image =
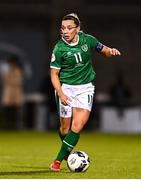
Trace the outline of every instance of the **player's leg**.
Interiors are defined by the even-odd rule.
[[[55,163],[54,165],[56,166],[57,164],[57,168],[52,168],[52,170],[57,170],[55,169],[59,170],[58,169],[60,170],[60,166],[63,159],[67,160],[68,157],[71,152],[78,142],[80,137],[80,132],[83,128],[84,126],[87,122],[89,118],[90,113],[91,112],[85,109],[77,108],[73,108],[73,117],[72,122],[71,129],[68,133],[64,138],[62,142],[62,145],[60,150],[56,158]]]
[[[73,108],[73,115],[71,127],[70,131],[68,133],[64,139],[63,142],[60,152],[58,154],[57,159],[60,161],[62,161],[65,156],[68,156],[73,149],[76,145],[78,142],[80,137],[80,133],[84,126],[88,120],[89,119],[90,111],[86,110],[87,109],[77,108]]]
[[[69,106],[65,106],[61,103],[58,95],[56,93],[56,102],[58,111],[60,118],[60,127],[58,132],[59,134],[59,136],[61,140],[62,142],[68,132],[70,127],[71,121],[72,112],[72,108]],[[65,84],[62,85],[62,89],[69,97],[71,96],[70,89],[65,86]]]
[[[74,90],[78,92],[78,93],[72,102],[73,109],[73,113],[71,129],[68,134],[64,137],[62,145],[60,150],[56,158],[57,161],[61,162],[64,158],[65,157],[69,155],[72,150],[76,145],[78,141],[80,136],[80,132],[83,128],[84,126],[87,122],[89,118],[91,109],[92,107],[94,90],[94,86],[91,84],[89,84],[85,85],[87,86],[83,85],[83,89],[84,89],[81,94],[82,87],[80,86],[77,87],[77,90],[75,85]],[[63,106],[63,112],[64,110],[65,106],[64,108]]]
[[[64,138],[68,132],[70,126],[71,120],[71,118],[67,116],[71,116],[70,113],[71,115],[71,111],[70,107],[62,105],[59,99],[59,97],[57,93],[55,93],[56,104],[57,106],[58,113],[60,117],[60,127],[58,131],[59,136],[62,142]]]
[[[86,85],[86,89],[91,89],[88,91],[82,91],[85,93],[80,93],[82,88],[81,86],[78,90],[78,97],[76,97],[76,102],[73,102],[72,106],[74,107],[73,110],[73,116],[71,129],[64,139],[60,150],[56,158],[55,162],[51,167],[52,170],[55,171],[59,171],[60,169],[60,165],[65,156],[68,156],[72,150],[76,145],[79,139],[80,135],[80,131],[81,131],[88,120],[90,113],[92,105],[92,101],[93,97],[94,89],[92,85],[89,86],[91,87],[87,86]],[[62,113],[62,116],[66,114],[66,111],[64,106],[60,112]],[[57,166],[56,167],[56,168],[53,167]],[[75,89],[76,91],[76,86]],[[80,88],[80,91],[79,90]]]
[[[56,158],[56,160],[61,162],[64,158],[65,157],[69,155],[72,150],[76,145],[80,137],[80,131],[81,131],[88,120],[90,113],[90,111],[83,109],[77,108],[73,108],[73,116],[71,128],[67,135],[66,135],[64,139],[60,150]]]
[[[61,163],[65,156],[66,157],[67,157],[76,145],[78,143],[80,136],[79,132],[80,132],[88,120],[90,113],[88,110],[78,108],[74,108],[73,113],[74,113],[73,116],[72,124],[71,129],[64,139],[62,145],[58,154],[55,160],[51,166],[51,170],[56,171],[60,171],[60,167]]]
[[[64,106],[64,105],[60,103],[60,108],[59,106],[60,111],[59,113],[61,117],[60,118],[60,124],[59,135],[62,141],[62,147],[63,145],[64,141],[63,143],[65,137],[66,137],[69,131],[71,123],[72,109],[70,106]],[[60,165],[62,160],[68,156],[68,152],[67,154],[66,151],[64,148],[61,148],[54,162],[51,164],[50,169],[53,171],[60,171]]]
[[[83,128],[87,122],[89,118],[90,114],[90,111],[86,109],[78,108],[73,108],[73,118],[71,128],[72,131],[76,133],[80,133],[80,132]]]
[[[68,133],[70,128],[71,122],[71,118],[68,117],[68,118],[61,117],[60,120],[60,122],[59,135],[62,142],[63,140]]]
[[[67,135],[69,131],[71,123],[71,118],[67,118],[61,117],[60,120],[60,124],[59,135],[62,141],[62,145],[63,143],[64,138],[67,136]],[[64,154],[64,150],[65,152],[64,148],[61,148],[55,160],[51,165],[50,169],[53,171],[60,171],[60,168],[61,162],[63,159],[67,160],[68,154],[65,156]]]
[[[64,139],[68,133],[70,129],[71,123],[71,118],[65,118],[61,117],[60,120],[60,124],[59,135],[62,142],[62,144]],[[66,156],[65,155],[64,160],[67,160],[68,156]]]

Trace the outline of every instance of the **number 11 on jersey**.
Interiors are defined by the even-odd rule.
[[[79,52],[74,54],[76,61],[76,63],[81,63],[82,61],[81,53]]]

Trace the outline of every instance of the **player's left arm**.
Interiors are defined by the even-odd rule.
[[[104,45],[103,46],[102,50],[101,48],[101,53],[105,55],[106,57],[119,56],[121,55],[120,51],[115,48],[111,48]]]
[[[89,35],[90,36],[88,36],[91,47],[95,49],[96,51],[103,54],[107,57],[120,56],[121,54],[119,50],[115,48],[111,48],[105,45],[100,42],[99,41],[98,39],[94,37]]]

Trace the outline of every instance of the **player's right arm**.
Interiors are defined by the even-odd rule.
[[[59,72],[60,70],[52,68],[51,69],[51,80],[54,87],[57,93],[60,98],[62,104],[66,105],[67,103],[68,98],[67,97],[63,92],[61,86],[61,84],[59,78]]]
[[[51,74],[51,81],[60,99],[62,104],[67,105],[69,100],[69,98],[64,94],[62,90],[60,81],[59,77],[59,73],[61,68],[61,55],[58,51],[58,53],[54,51],[52,55],[51,64],[50,62]]]

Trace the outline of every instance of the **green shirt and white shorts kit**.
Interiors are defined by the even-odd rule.
[[[70,102],[69,100],[69,105],[65,106],[59,101],[59,111],[60,117],[71,117],[72,115],[72,108],[74,107],[86,109],[89,111],[91,111],[93,100],[94,92],[95,88],[92,82],[95,80],[96,74],[94,70],[93,71],[92,60],[93,52],[94,48],[98,53],[102,50],[103,46],[94,36],[89,35],[82,32],[81,31],[78,35],[78,39],[77,43],[69,44],[62,38],[58,42],[55,46],[52,55],[50,66],[52,68],[60,70],[59,77],[60,81],[62,85],[62,89],[65,95],[67,95],[71,100]]]

